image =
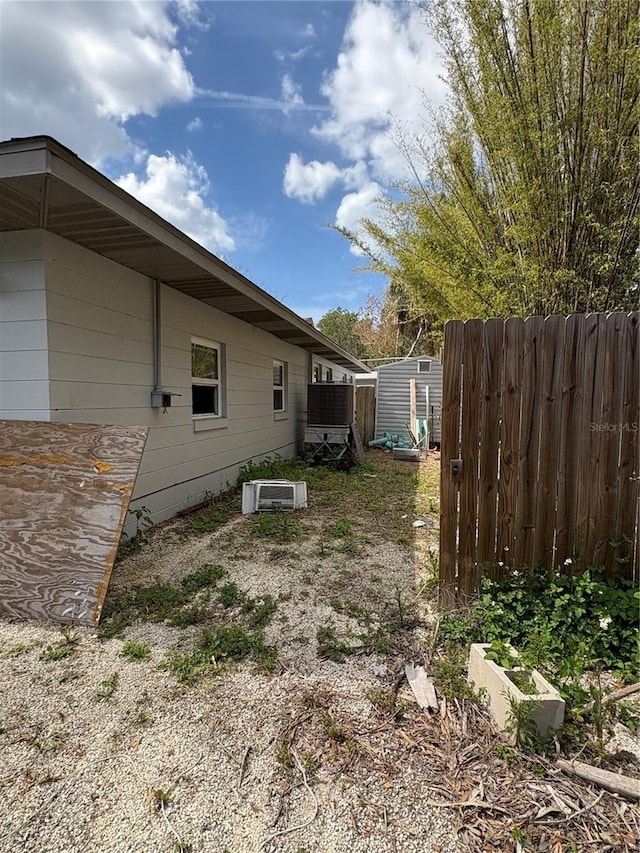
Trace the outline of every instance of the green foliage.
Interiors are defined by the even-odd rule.
[[[264,671],[273,671],[277,657],[276,648],[265,645],[261,631],[249,632],[241,625],[221,626],[215,630],[203,629],[194,648],[185,653],[175,650],[168,652],[162,665],[181,681],[188,683],[192,683],[204,674],[215,672],[220,665],[226,662],[243,660],[251,656]]]
[[[54,644],[47,645],[38,658],[44,661],[58,661],[73,655],[81,641],[81,635],[66,627],[61,629],[62,638]]]
[[[430,134],[434,144],[407,140],[401,146],[414,175],[380,206],[380,215],[364,223],[364,237],[343,231],[370,258],[369,268],[387,277],[392,291],[405,297],[414,316],[430,313],[430,324],[437,327],[450,318],[625,310],[637,308],[638,255],[636,242],[640,221],[639,107],[637,70],[640,60],[637,36],[639,20],[637,3],[536,0],[509,3],[492,0],[435,0],[424,7],[443,54],[451,96],[448,109],[440,113]]]
[[[131,639],[125,642],[119,654],[121,656],[133,661],[139,661],[148,659],[151,654],[151,648],[146,642]]]
[[[107,600],[98,632],[101,639],[117,636],[126,627],[138,619],[155,622],[167,621],[174,626],[183,627],[204,621],[209,616],[208,593],[227,572],[222,566],[215,564],[206,564],[199,569],[181,579],[180,587],[162,583],[149,587],[142,587],[118,594]]]
[[[366,357],[367,349],[356,330],[359,317],[357,312],[352,312],[340,307],[323,314],[317,324],[317,328],[345,350],[358,358]]]
[[[302,536],[303,528],[300,518],[293,513],[276,511],[277,512],[258,513],[251,520],[251,533],[258,538],[266,538],[284,544],[298,540]]]
[[[115,670],[109,677],[102,681],[100,686],[96,692],[96,695],[99,700],[108,701],[113,698],[119,686],[119,673]]]
[[[352,528],[352,523],[348,518],[343,518],[327,526],[327,534],[335,538],[347,537],[350,533]]]
[[[190,595],[208,587],[214,587],[221,578],[225,576],[226,570],[223,566],[216,564],[205,564],[202,568],[185,576],[181,581],[181,587],[185,594]]]
[[[476,698],[473,689],[466,679],[466,664],[467,656],[466,649],[450,642],[445,645],[444,652],[433,660],[433,667],[436,686],[448,701],[459,700],[464,698],[472,699]]]
[[[246,595],[240,590],[235,582],[230,583],[226,584],[220,589],[219,596],[219,600],[223,607],[228,608],[241,605]]]
[[[134,517],[136,522],[136,532],[132,537],[123,539],[119,544],[117,558],[121,559],[139,552],[148,541],[145,530],[153,526],[153,522],[150,515],[150,510],[145,506],[128,509],[127,514]]]
[[[317,654],[319,658],[330,660],[336,663],[344,663],[346,657],[354,654],[361,649],[361,646],[353,646],[337,638],[334,627],[324,625],[320,627],[316,633],[317,645]]]
[[[535,572],[528,575],[514,571],[499,582],[484,577],[481,586],[481,596],[467,612],[449,615],[443,619],[440,629],[442,638],[463,643],[508,640],[518,650],[526,663],[548,671],[551,666],[563,682],[578,672],[597,665],[609,670],[625,681],[633,680],[638,670],[638,641],[637,622],[640,609],[640,592],[631,581],[617,575],[607,578],[603,568],[590,568],[581,575],[554,574],[551,578],[544,572]]]

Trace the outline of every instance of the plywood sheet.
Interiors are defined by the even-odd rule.
[[[140,464],[148,431],[147,427],[0,420],[0,612],[12,617],[53,620],[89,625],[98,624],[128,507]]]

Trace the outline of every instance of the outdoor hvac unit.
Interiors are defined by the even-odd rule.
[[[308,405],[307,424],[316,426],[323,425],[351,425],[354,420],[354,385],[345,383],[313,383],[308,385]]]
[[[261,511],[292,510],[307,507],[307,482],[296,482],[285,480],[256,480],[243,483],[242,500],[242,514],[248,514]]]

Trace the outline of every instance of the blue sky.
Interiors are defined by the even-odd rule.
[[[336,306],[358,311],[369,294],[385,287],[382,277],[356,269],[364,260],[330,225],[341,224],[356,232],[362,216],[377,217],[376,201],[391,183],[408,177],[396,141],[400,132],[409,137],[428,128],[431,107],[442,105],[446,93],[436,47],[427,30],[423,14],[412,2],[231,0],[224,2],[114,2],[0,0],[0,138],[44,134],[53,136],[304,317],[318,318]]]

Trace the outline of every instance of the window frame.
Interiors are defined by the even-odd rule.
[[[223,373],[223,347],[221,343],[203,338],[192,336],[190,340],[191,376],[192,417],[194,421],[213,419],[220,420],[223,416],[223,396],[224,390]],[[193,346],[201,346],[216,352],[217,378],[199,377],[194,375],[193,356]],[[214,388],[215,411],[194,413],[193,387],[201,387]]]
[[[272,396],[273,412],[275,416],[286,414],[288,401],[287,398],[287,363],[278,359],[272,359]],[[282,408],[276,408],[275,401],[275,396],[276,392],[282,392]],[[275,367],[281,368],[281,384],[275,383]]]

